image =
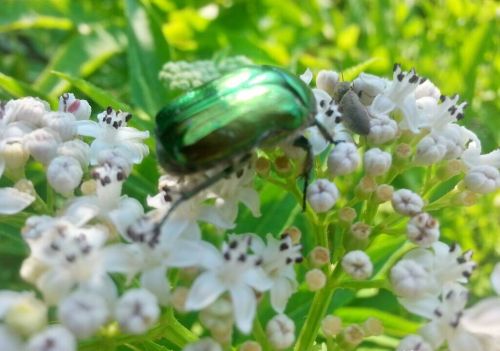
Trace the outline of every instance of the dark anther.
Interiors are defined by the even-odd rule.
[[[289,249],[289,245],[286,243],[281,243],[279,249],[281,250],[279,251],[284,251]]]
[[[470,278],[472,273],[468,271],[463,271],[462,274],[465,278],[469,279]]]
[[[393,72],[395,72],[397,70],[400,65],[397,63],[395,63],[393,67]]]
[[[238,261],[243,262],[247,261],[246,260],[246,256],[245,254],[241,254],[238,258]]]
[[[451,106],[448,110],[448,112],[449,112],[453,115],[456,111],[457,109],[455,105]]]
[[[108,114],[110,114],[114,111],[113,110],[111,106],[108,106],[106,110],[107,115]]]
[[[442,312],[440,310],[436,309],[435,308],[434,313],[437,317],[442,317]]]
[[[97,179],[101,176],[99,176],[99,171],[98,173],[95,169],[94,171],[92,171],[91,176],[93,179]]]
[[[464,118],[464,114],[462,113],[458,113],[456,117],[457,120],[460,120]]]
[[[75,261],[76,260],[76,256],[74,255],[67,255],[66,258],[67,261],[71,263]]]
[[[59,251],[60,247],[55,243],[53,243],[55,242],[51,243],[50,248],[55,251]]]
[[[302,263],[303,262],[303,258],[304,257],[300,256],[296,258],[295,259],[295,263]]]
[[[463,256],[459,256],[458,258],[457,256],[457,263],[462,264],[466,263],[467,261]]]
[[[260,266],[261,265],[263,261],[262,262],[262,258],[259,257],[255,262],[256,267],[257,266]]]
[[[237,171],[236,174],[237,178],[241,178],[244,172],[244,169],[241,169]]]
[[[91,249],[91,246],[87,245],[88,246],[84,246],[81,250],[82,254],[86,255],[90,253]]]
[[[338,108],[338,112],[340,113],[344,112],[342,111],[344,110],[342,106],[339,106]]]
[[[456,242],[452,242],[450,245],[449,250],[449,252],[454,252],[457,247],[457,246]]]
[[[125,121],[128,122],[132,117],[132,113],[131,115],[130,113],[125,116]]]
[[[340,122],[341,124],[342,118],[339,116],[335,118],[335,123],[339,124]]]
[[[427,81],[427,78],[423,77],[422,76],[419,83],[422,84],[426,81]]]
[[[450,299],[453,295],[454,294],[453,290],[451,290],[446,294],[445,299]]]
[[[118,122],[116,121],[113,122],[113,127],[116,129],[118,129]]]
[[[403,81],[404,75],[403,73],[399,73],[397,76],[397,78],[401,83],[402,79]]]
[[[119,122],[118,120],[118,127],[121,127],[123,122],[122,121],[121,119]]]
[[[231,256],[229,252],[225,252],[224,255],[224,259],[228,261],[231,259]]]
[[[238,245],[238,244],[237,240],[234,240],[229,243],[229,248],[232,249],[236,249]]]
[[[173,200],[171,196],[167,193],[165,193],[163,197],[166,202],[171,202]]]
[[[331,117],[333,115],[334,111],[332,109],[328,109],[330,110],[327,110],[325,114],[329,117]]]
[[[416,74],[412,76],[409,80],[410,83],[414,83],[418,81],[419,80],[417,75]]]
[[[325,107],[326,103],[325,100],[320,100],[319,104],[321,108]]]
[[[122,181],[124,178],[124,173],[122,172],[117,172],[116,176],[118,181]]]
[[[291,235],[287,232],[285,232],[281,234],[280,239],[285,239]]]
[[[110,184],[111,182],[111,180],[109,176],[105,176],[103,179],[104,183],[103,185]]]
[[[443,102],[446,100],[446,96],[445,95],[441,95],[440,97],[440,101]]]
[[[107,117],[105,120],[106,123],[109,124],[111,123],[112,119],[111,117]]]
[[[291,264],[293,260],[289,257],[287,257],[286,260],[286,264]]]

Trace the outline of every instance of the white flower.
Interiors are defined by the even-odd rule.
[[[83,171],[78,160],[70,156],[56,156],[50,163],[47,169],[47,180],[52,187],[59,193],[65,195],[71,195],[76,187],[80,184],[83,175]]]
[[[433,351],[433,349],[421,336],[417,335],[410,335],[401,340],[396,350],[397,351]]]
[[[313,183],[308,186],[307,191],[307,198],[311,206],[315,212],[320,213],[326,212],[330,210],[335,204],[339,196],[339,192],[335,184],[331,182],[326,179],[318,179]]]
[[[333,71],[321,70],[318,74],[316,78],[316,87],[326,92],[331,96],[333,96],[335,86],[339,80],[339,75],[337,72]]]
[[[270,342],[275,348],[280,350],[285,349],[293,345],[295,338],[295,325],[293,321],[284,314],[280,314],[275,316],[267,323],[266,330],[266,334]]]
[[[30,218],[23,229],[23,234],[31,250],[31,257],[36,259],[42,265],[41,270],[35,278],[37,287],[43,293],[46,303],[55,304],[68,294],[76,285],[85,286],[95,290],[106,289],[111,293],[113,284],[104,272],[103,259],[101,249],[107,238],[107,233],[104,227],[96,226],[83,227],[75,219],[73,224],[64,218],[51,218],[46,216],[41,218]]]
[[[494,269],[490,276],[491,284],[495,292],[499,295],[500,295],[500,263],[497,263],[494,267]]]
[[[465,310],[461,321],[463,328],[472,333],[487,335],[498,338],[500,339],[500,297],[491,297],[479,301],[473,306]]]
[[[86,100],[76,99],[73,93],[66,93],[59,97],[59,103],[58,110],[64,112],[68,112],[73,114],[77,120],[88,120],[91,114],[91,108],[89,104]]]
[[[51,160],[57,155],[57,149],[61,141],[60,136],[49,128],[45,127],[43,128],[37,129],[26,135],[24,139],[24,144],[34,158],[45,165],[48,165]]]
[[[59,303],[58,310],[58,318],[61,323],[80,339],[84,339],[90,337],[96,333],[99,329],[107,320],[109,316],[109,310],[105,299],[99,295],[90,291],[79,290],[72,293]]]
[[[10,187],[0,188],[0,214],[5,215],[9,215],[17,213],[22,211],[32,203],[35,201],[35,197],[32,195],[25,192],[19,191],[18,189]]]
[[[335,146],[328,158],[328,169],[331,175],[336,176],[341,175],[345,175],[354,172],[358,166],[360,162],[360,157],[356,147],[353,143],[348,142],[344,142]]]
[[[62,112],[46,112],[43,117],[43,122],[44,126],[48,128],[57,134],[62,141],[67,141],[73,139],[76,135],[76,126],[75,122],[76,120],[74,115],[70,113]]]
[[[440,98],[441,97],[441,93],[439,89],[429,80],[425,78],[422,79],[424,80],[421,79],[420,83],[417,87],[415,91],[415,97],[418,103],[419,100],[423,98],[431,98],[437,102]]]
[[[10,170],[15,170],[22,169],[25,165],[29,158],[29,152],[22,142],[22,138],[6,138],[2,140],[0,135],[0,178],[4,170],[3,168]],[[2,127],[0,124],[0,128]]]
[[[369,110],[371,118],[370,119],[370,131],[367,137],[370,143],[378,145],[385,143],[392,140],[396,138],[398,131],[398,127],[396,122],[388,116],[381,113],[376,113],[370,106]]]
[[[413,216],[421,212],[424,205],[422,198],[417,194],[407,189],[399,189],[393,193],[392,200],[392,205],[395,211],[403,215]]]
[[[361,73],[352,83],[353,89],[359,97],[362,103],[367,106],[371,104],[376,96],[383,92],[386,87],[390,82],[387,79],[378,77],[377,76],[365,73]]]
[[[182,351],[222,351],[222,349],[218,343],[209,338],[204,338],[194,343],[192,343],[183,348]]]
[[[274,310],[279,313],[283,313],[285,309],[288,300],[295,291],[298,285],[293,264],[302,262],[303,258],[300,252],[302,245],[293,245],[292,238],[288,235],[282,235],[279,240],[268,234],[266,237],[267,243],[267,247],[261,238],[256,235],[252,235],[251,247],[255,254],[259,255],[262,259],[261,266],[273,283],[270,289],[271,300],[271,304]]]
[[[4,119],[10,123],[15,122],[23,122],[28,124],[34,127],[40,127],[42,124],[42,118],[44,113],[50,111],[49,104],[46,102],[40,99],[32,97],[25,97],[15,100],[11,100],[5,105],[4,110]]]
[[[140,163],[143,157],[147,155],[149,151],[147,146],[142,141],[150,136],[148,131],[139,131],[134,128],[128,127],[127,123],[132,116],[131,114],[113,110],[110,106],[108,109],[97,116],[98,122],[86,120],[81,120],[76,122],[78,134],[95,138],[91,145],[90,154],[91,164],[97,164],[99,155],[102,151],[119,149],[126,156],[129,163]]]
[[[483,194],[489,193],[494,191],[500,188],[500,171],[496,168],[492,166],[488,165],[479,165],[470,169],[464,178],[465,185],[471,191]]]
[[[222,253],[209,245],[204,252],[198,252],[199,262],[206,270],[197,277],[189,293],[186,303],[186,310],[199,310],[211,304],[224,292],[228,291],[232,300],[236,324],[243,333],[249,333],[252,328],[252,324],[256,311],[257,303],[254,290],[262,292],[271,288],[272,282],[266,275],[259,263],[261,259],[248,254],[249,244],[248,240],[234,240],[223,246]]]
[[[160,311],[156,297],[148,291],[144,289],[133,289],[127,291],[119,300],[116,307],[116,318],[120,325],[123,331],[133,334],[144,334],[151,326],[155,324],[159,317]]]
[[[392,162],[392,158],[391,154],[383,151],[378,148],[373,148],[366,151],[364,155],[364,165],[366,173],[370,175],[377,176],[385,174],[389,169]]]
[[[409,240],[414,243],[422,247],[429,247],[435,242],[439,239],[440,232],[439,229],[439,222],[427,213],[420,213],[411,218],[407,225],[407,235]]]
[[[26,349],[26,351],[76,351],[77,345],[75,338],[68,330],[61,326],[57,325],[54,325],[49,327],[42,332],[32,337],[28,342]]]
[[[342,261],[342,267],[346,273],[354,279],[359,280],[363,280],[368,278],[372,275],[373,271],[373,265],[369,257],[364,251],[358,250],[348,252],[343,258]]]
[[[392,286],[396,294],[400,296],[410,298],[412,299],[419,298],[425,295],[429,289],[428,275],[429,275],[425,268],[413,260],[402,259],[391,269],[390,277]]]
[[[89,163],[89,156],[90,148],[88,144],[79,139],[75,139],[64,142],[58,146],[57,150],[57,154],[61,156],[69,156],[75,158],[80,164],[83,169],[87,167]]]
[[[431,134],[426,136],[420,140],[417,146],[415,158],[415,163],[422,165],[429,165],[437,162],[443,159],[446,154],[447,148],[446,140],[441,135],[435,134]]]
[[[10,329],[4,325],[0,324],[0,350],[5,351],[18,351],[23,350],[23,343],[20,337]]]

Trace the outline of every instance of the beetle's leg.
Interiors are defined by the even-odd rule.
[[[335,144],[335,141],[332,136],[328,131],[324,125],[315,119],[314,120],[313,125],[317,127],[324,139],[328,141],[329,143],[334,144]]]
[[[301,176],[304,177],[303,195],[302,204],[302,208],[304,212],[306,209],[306,195],[307,189],[311,175],[311,172],[313,168],[313,157],[312,148],[307,138],[301,135],[294,141],[293,146],[303,149],[306,153],[306,157],[304,161],[302,172]]]

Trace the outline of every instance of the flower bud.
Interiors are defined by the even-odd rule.
[[[368,175],[375,176],[379,176],[385,174],[389,169],[391,165],[392,161],[392,156],[388,153],[381,150],[377,148],[373,148],[365,152],[364,157],[364,164],[365,170]]]
[[[374,192],[377,188],[377,184],[374,178],[373,178],[369,176],[364,176],[360,181],[356,187],[356,195],[362,199],[364,199],[368,198],[370,194]]]
[[[371,226],[365,223],[361,222],[356,222],[358,223],[355,223],[351,226],[350,231],[353,237],[359,240],[363,240],[367,239],[370,235],[372,230]]]
[[[394,192],[394,190],[393,186],[386,184],[380,184],[382,185],[378,185],[375,193],[376,199],[379,203],[383,203],[391,200]]]
[[[334,337],[340,333],[342,329],[342,321],[339,317],[331,315],[328,315],[322,320],[321,324],[321,328],[323,333],[326,337]]]
[[[396,158],[400,160],[407,160],[411,155],[411,146],[405,143],[401,143],[396,146],[395,153]]]
[[[271,165],[268,159],[263,157],[258,157],[255,163],[255,169],[258,174],[262,176],[264,176],[268,175],[269,171],[270,171]]]
[[[246,341],[240,346],[239,351],[262,351],[262,348],[260,344],[255,341]]]
[[[342,222],[349,223],[350,223],[356,218],[357,214],[355,209],[350,207],[345,207],[339,210],[339,218]]]
[[[357,148],[353,143],[345,142],[339,144],[335,146],[328,158],[328,170],[332,176],[346,175],[355,171],[359,165],[360,161],[360,157]]]
[[[309,271],[308,271],[305,276],[306,283],[310,291],[317,291],[321,289],[325,286],[326,282],[326,275],[319,269],[313,269]]]
[[[192,343],[183,348],[182,351],[222,351],[222,349],[220,345],[213,340],[209,338],[204,338],[194,343]]]
[[[439,239],[440,233],[439,228],[439,224],[432,216],[427,213],[421,213],[416,215],[411,218],[407,225],[407,235],[409,240],[414,243],[422,247],[426,248],[431,246],[435,242]]]
[[[403,215],[413,216],[421,212],[424,205],[422,198],[417,194],[407,189],[399,189],[393,193],[392,200],[392,205],[395,211]]]
[[[290,173],[292,169],[291,162],[290,164],[290,159],[286,156],[280,156],[275,159],[275,166],[276,172],[282,175],[286,175]]]
[[[21,335],[26,336],[31,335],[45,327],[47,323],[47,314],[48,310],[46,305],[41,301],[29,294],[26,294],[15,301],[8,309],[4,318],[5,324]]]
[[[185,306],[189,290],[187,287],[180,286],[175,289],[172,293],[170,297],[170,303],[175,310],[179,312],[186,312],[186,310]]]
[[[313,265],[314,265],[318,267],[322,266],[330,262],[330,254],[327,248],[319,246],[317,246],[311,251],[310,255],[310,259]]]
[[[82,169],[88,166],[89,162],[90,148],[88,144],[78,139],[67,141],[59,145],[57,149],[57,154],[61,156],[70,156],[78,160],[82,168]]]
[[[444,139],[436,135],[431,134],[426,136],[418,142],[415,158],[415,162],[420,165],[429,165],[438,162],[443,159],[445,155],[447,150],[446,143]]]
[[[402,339],[399,344],[396,350],[397,351],[416,351],[414,350],[423,351],[432,351],[434,350],[429,343],[426,342],[421,336],[417,335],[409,335]]]
[[[469,190],[474,192],[483,194],[490,193],[500,188],[500,174],[499,170],[492,166],[488,165],[480,165],[473,167],[465,177],[464,180],[465,185]]]
[[[144,289],[130,289],[120,299],[117,304],[115,314],[118,322],[123,331],[132,334],[142,334],[147,331],[147,329],[156,323],[160,314],[160,311],[156,297],[151,293]]]
[[[372,274],[373,272],[373,265],[368,255],[364,252],[360,250],[356,250],[348,252],[343,258],[342,261],[342,267],[346,273],[352,277],[353,279],[360,280],[368,279]]]
[[[108,308],[105,299],[97,294],[91,292],[81,291],[76,291],[67,297],[59,304],[58,313],[58,318],[62,324],[66,327],[76,336],[80,339],[88,338],[95,334],[100,328],[107,321],[109,314]]]
[[[17,121],[22,121],[37,127],[41,126],[41,121],[44,113],[50,110],[48,103],[40,99],[32,97],[25,97],[18,99],[14,100],[10,100],[5,106],[4,119],[5,120],[11,123]]]
[[[80,163],[75,158],[68,156],[58,156],[51,161],[47,169],[47,180],[52,187],[59,193],[65,195],[72,194],[75,188],[80,184],[83,174]]]
[[[280,314],[272,318],[268,323],[266,327],[266,334],[270,342],[275,348],[280,350],[285,349],[289,347],[294,343],[295,339],[295,326],[293,321],[284,314]]]
[[[88,195],[96,193],[97,185],[96,181],[93,179],[89,179],[91,180],[84,181],[81,185],[80,189],[83,195]]]
[[[384,330],[383,324],[382,323],[379,319],[371,317],[370,317],[363,323],[362,327],[364,331],[365,336],[369,337],[370,336],[378,336],[383,334]]]
[[[26,349],[26,351],[77,351],[77,344],[74,336],[65,328],[61,326],[57,325],[52,325],[40,333],[32,337],[28,342]]]
[[[339,196],[338,190],[334,183],[331,182],[326,179],[317,179],[314,183],[309,185],[307,189],[307,198],[313,210],[318,213],[323,213],[329,211],[335,204]]]
[[[17,140],[6,140],[2,145],[0,142],[0,157],[2,157],[5,163],[5,168],[8,169],[15,170],[24,167],[29,158],[29,151],[25,147],[21,141]]]
[[[25,136],[24,142],[25,146],[29,151],[32,156],[38,161],[44,164],[44,165],[48,165],[52,159],[56,156],[58,146],[61,141],[59,136],[48,128],[40,128],[42,129],[37,129]]]
[[[373,75],[365,73],[361,73],[353,82],[353,88],[356,93],[360,98],[360,100],[363,104],[367,106],[372,104],[374,97],[381,93],[387,85],[389,83],[386,79]]]
[[[373,144],[379,145],[387,142],[396,138],[398,131],[398,127],[396,122],[387,116],[382,114],[371,115],[370,124],[370,131],[368,135],[368,141]]]
[[[342,331],[343,340],[352,347],[353,346],[359,345],[363,340],[365,336],[363,330],[360,326],[356,325],[352,325],[347,327]]]
[[[43,117],[43,124],[50,129],[56,133],[57,133],[61,140],[66,141],[72,139],[76,134],[76,130],[75,117],[71,113],[59,112],[46,112]]]
[[[468,206],[476,205],[478,197],[477,193],[465,190],[459,193],[453,198],[452,203],[454,205],[463,206],[467,207]]]
[[[331,96],[335,95],[334,94],[335,85],[336,85],[339,79],[339,76],[337,72],[333,71],[321,70],[318,74],[316,78],[316,87],[325,91]]]
[[[22,279],[31,284],[35,285],[38,279],[42,274],[46,272],[48,268],[43,262],[36,258],[32,256],[28,256],[22,263],[20,271],[20,275]]]
[[[291,237],[292,241],[292,243],[296,244],[300,243],[301,237],[301,233],[300,229],[294,226],[290,226],[292,227],[287,228],[283,234],[281,235],[288,235]]]
[[[390,277],[393,289],[398,296],[410,298],[420,298],[427,292],[429,278],[427,273],[423,267],[413,260],[407,260],[403,259],[396,264],[391,270]]]
[[[74,115],[77,120],[88,120],[91,114],[91,107],[87,101],[75,98],[74,94],[70,93],[64,93],[59,99],[59,111],[68,112]]]
[[[422,83],[417,86],[415,90],[415,97],[417,100],[422,98],[425,97],[430,97],[436,101],[436,102],[439,101],[441,94],[440,90],[429,80],[427,79]]]

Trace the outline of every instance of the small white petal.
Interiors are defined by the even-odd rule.
[[[461,322],[463,327],[472,333],[487,334],[494,337],[500,335],[500,297],[494,297],[481,300],[472,307],[466,310]]]
[[[498,295],[500,295],[500,263],[497,263],[495,266],[493,271],[491,275],[491,283],[494,290],[497,294]]]
[[[169,283],[166,276],[166,267],[161,266],[148,270],[144,271],[141,276],[141,286],[151,292],[156,296],[158,300],[161,305],[167,305],[169,301],[170,292],[170,288]]]
[[[252,289],[244,285],[240,285],[230,289],[231,299],[232,299],[235,318],[236,324],[239,330],[247,335],[252,329],[252,325],[256,310],[256,299],[255,294]]]
[[[215,301],[226,289],[220,282],[216,275],[212,272],[208,271],[203,273],[196,279],[189,292],[186,302],[186,310],[198,310],[203,308],[209,305]]]
[[[0,214],[4,214],[9,215],[17,213],[23,210],[27,207],[34,201],[35,201],[35,197],[29,194],[20,191],[15,188],[0,188]]]
[[[312,81],[313,75],[312,71],[308,68],[307,68],[305,72],[301,75],[300,74],[300,78],[304,83],[308,84]]]
[[[270,293],[271,295],[271,304],[274,310],[279,313],[283,313],[285,309],[287,303],[290,297],[295,289],[292,284],[288,279],[278,279],[271,289]]]

